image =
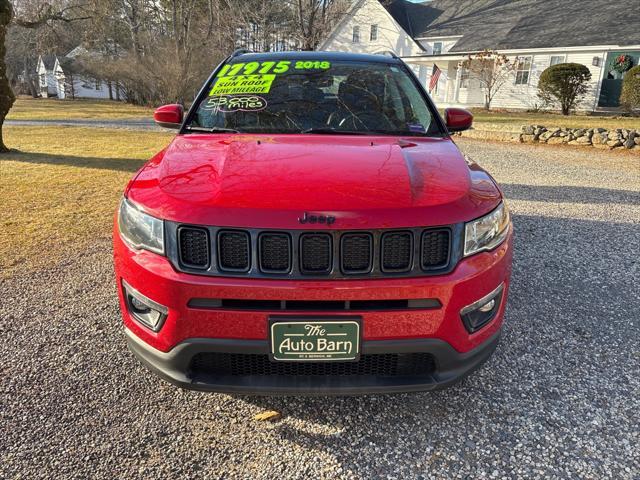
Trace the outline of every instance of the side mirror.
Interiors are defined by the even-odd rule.
[[[154,121],[159,125],[165,128],[179,129],[182,126],[184,110],[182,105],[176,104],[169,104],[157,108],[154,113]]]
[[[469,129],[472,125],[473,119],[473,115],[467,110],[459,108],[446,108],[445,111],[445,121],[447,129],[451,132],[456,132],[463,131]]]

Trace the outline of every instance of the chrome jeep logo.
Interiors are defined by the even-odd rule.
[[[335,216],[316,215],[311,215],[305,212],[303,216],[298,218],[298,221],[302,224],[308,224],[306,223],[314,224],[318,223],[319,224],[323,224],[332,225],[336,220]]]

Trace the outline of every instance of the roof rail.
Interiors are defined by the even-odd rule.
[[[391,50],[383,50],[373,53],[376,55],[386,55],[396,59],[397,59],[401,58],[395,54],[396,53]]]
[[[237,48],[230,56],[232,58],[243,54],[250,53],[254,53],[253,51],[243,48]]]

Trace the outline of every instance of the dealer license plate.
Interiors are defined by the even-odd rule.
[[[275,361],[352,361],[358,359],[360,350],[360,318],[338,319],[292,319],[288,316],[286,319],[278,318],[270,318],[270,333],[271,359]]]

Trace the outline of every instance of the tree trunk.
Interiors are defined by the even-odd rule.
[[[29,74],[25,72],[26,77],[26,81],[29,91],[30,95],[35,99],[39,97],[39,94],[37,86],[35,82],[34,83],[33,75]]]
[[[7,76],[5,58],[6,51],[5,40],[7,28],[12,18],[13,12],[11,4],[8,0],[0,0],[0,153],[9,151],[3,141],[2,132],[2,128],[5,118],[12,106],[15,100],[15,96],[10,86]]]

